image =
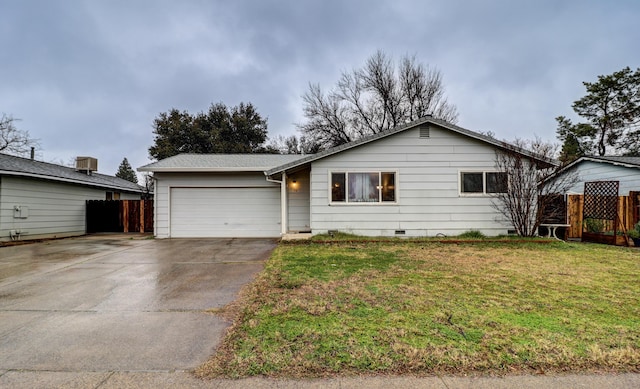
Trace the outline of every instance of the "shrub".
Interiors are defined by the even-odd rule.
[[[584,224],[586,228],[587,232],[594,233],[599,233],[603,231],[604,229],[604,222],[599,219],[587,218],[584,220]]]
[[[460,238],[477,239],[481,239],[486,237],[481,231],[477,230],[470,230],[463,233],[458,236]]]
[[[640,239],[640,222],[639,222],[635,224],[634,228],[628,231],[628,236],[631,238],[636,239]]]

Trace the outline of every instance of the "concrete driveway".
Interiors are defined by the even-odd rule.
[[[105,372],[110,371],[169,371],[191,369],[203,362],[213,353],[228,323],[204,310],[221,307],[232,301],[241,287],[258,273],[276,244],[274,239],[190,239],[170,240],[132,239],[128,236],[95,235],[86,237],[0,248],[0,378],[9,371]]]

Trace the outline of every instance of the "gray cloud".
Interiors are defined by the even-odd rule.
[[[147,150],[152,142],[152,123],[157,114],[173,107],[194,112],[206,110],[211,103],[222,102],[228,105],[251,101],[268,120],[271,135],[295,133],[294,123],[302,120],[302,95],[310,81],[330,89],[343,71],[358,67],[378,48],[396,57],[414,53],[418,60],[442,70],[450,101],[459,107],[460,125],[475,130],[492,130],[501,138],[528,137],[535,133],[552,141],[555,137],[555,115],[571,114],[570,104],[584,93],[583,83],[627,66],[638,67],[640,33],[636,26],[640,6],[633,2],[563,1],[514,2],[510,1],[329,1],[108,1],[28,1],[4,3],[0,13],[0,70],[0,111],[22,119],[19,126],[41,139],[43,159],[68,162],[73,156],[88,154],[100,158],[100,171],[113,174],[124,156],[136,167],[147,162]]]

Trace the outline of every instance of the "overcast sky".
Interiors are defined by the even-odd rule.
[[[628,66],[634,69],[640,67],[640,2],[631,0],[599,1],[577,0],[491,1],[422,0],[224,1],[157,1],[3,0],[0,5],[0,112],[21,120],[15,124],[41,141],[37,159],[67,164],[77,155],[98,157],[100,173],[113,174],[124,157],[136,168],[149,162],[148,149],[153,143],[152,124],[157,114],[175,108],[193,113],[207,110],[211,103],[224,102],[228,107],[250,101],[268,119],[269,136],[295,134],[295,124],[303,121],[301,96],[312,82],[331,89],[342,72],[360,67],[378,48],[397,59],[406,53],[442,72],[448,100],[459,108],[459,125],[474,131],[493,131],[500,139],[531,138],[534,134],[555,141],[555,116],[572,116],[571,103],[585,94],[583,81],[596,81],[598,75],[609,74]]]

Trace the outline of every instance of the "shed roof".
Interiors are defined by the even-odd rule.
[[[640,169],[640,157],[611,156],[583,156],[563,167],[545,180],[546,181],[554,179],[554,178],[563,174],[582,162],[589,161],[593,162],[613,165],[617,166],[621,166],[633,169]]]
[[[619,164],[624,165],[628,167],[636,167],[640,168],[640,157],[615,156],[593,156],[589,157],[583,157],[578,160],[590,160],[599,162],[603,162],[615,164]]]
[[[30,177],[62,182],[66,182],[109,189],[114,190],[140,193],[143,192],[143,188],[135,183],[113,176],[96,173],[88,174],[78,171],[74,168],[15,156],[0,153],[0,175],[6,175]]]
[[[289,163],[305,157],[304,155],[257,154],[179,154],[141,167],[137,169],[138,171],[159,172],[221,172],[252,171],[262,172],[280,165]]]
[[[608,164],[626,167],[631,168],[640,168],[640,157],[611,156],[583,156],[565,166],[555,174],[559,174],[570,169],[579,164],[585,161],[589,161],[599,163]]]

